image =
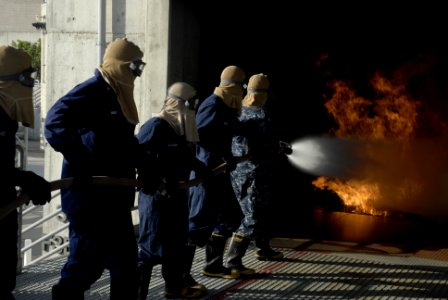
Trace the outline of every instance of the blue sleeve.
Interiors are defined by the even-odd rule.
[[[89,155],[89,151],[82,141],[82,130],[89,127],[89,121],[92,117],[92,106],[89,100],[89,93],[82,88],[76,88],[58,100],[49,110],[46,117],[45,122],[44,134],[47,141],[52,146],[54,150],[62,153],[68,162],[75,163],[83,160]]]
[[[209,148],[214,149],[213,142],[216,138],[216,135],[219,134],[220,128],[220,118],[215,105],[206,104],[206,105],[201,106],[197,114],[196,123],[200,139],[200,144],[205,148]]]

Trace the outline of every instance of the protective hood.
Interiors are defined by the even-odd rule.
[[[243,94],[243,84],[245,79],[245,75],[244,71],[240,68],[236,66],[228,66],[222,71],[220,79],[221,79],[219,86],[215,88],[214,93],[223,100],[223,101],[228,107],[236,109],[239,114],[241,109]]]
[[[136,77],[130,68],[130,64],[134,61],[143,59],[143,52],[134,43],[130,42],[126,39],[118,38],[109,44],[105,51],[103,62],[100,66],[99,69],[106,81],[109,83],[116,93],[122,112],[129,122],[135,125],[139,122],[138,114],[133,94],[134,90],[134,81]]]
[[[243,105],[249,107],[263,107],[267,101],[268,95],[269,81],[266,75],[262,74],[257,74],[252,76],[249,80],[247,91],[247,93],[242,102]]]
[[[0,78],[0,105],[11,119],[21,123],[25,126],[33,128],[34,126],[34,115],[32,94],[33,88],[22,84],[17,80],[8,80],[2,81]],[[9,46],[0,46],[0,76],[8,76],[18,74],[30,68],[31,66],[31,58],[25,51]]]
[[[167,96],[164,102],[164,106],[158,114],[154,115],[167,121],[177,134],[181,136],[185,135],[185,139],[189,142],[193,142],[194,143],[199,141],[199,137],[195,119],[195,111],[186,107],[185,103],[189,100],[196,96],[196,91],[192,86],[184,82],[176,82],[169,87]]]

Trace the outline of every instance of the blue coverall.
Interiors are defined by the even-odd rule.
[[[59,284],[62,289],[86,291],[100,277],[106,268],[110,270],[111,282],[111,295],[115,291],[120,294],[133,289],[136,284],[137,245],[131,217],[131,209],[134,203],[135,191],[134,187],[102,186],[87,185],[85,176],[105,176],[135,179],[138,156],[138,142],[134,133],[135,126],[127,121],[120,108],[115,92],[104,80],[97,69],[93,77],[78,85],[55,103],[48,112],[45,122],[45,136],[49,144],[57,151],[64,155],[61,178],[74,177],[78,180],[75,186],[61,191],[62,210],[68,216],[70,246],[68,259],[62,269]]]
[[[153,117],[143,124],[137,136],[142,149],[147,157],[143,160],[150,163],[149,168],[154,175],[154,180],[164,179],[165,187],[156,191],[152,194],[140,190],[138,198],[139,217],[140,221],[138,245],[139,249],[138,259],[140,264],[146,264],[149,269],[158,264],[162,264],[162,274],[168,289],[184,288],[183,282],[185,259],[185,248],[188,241],[188,190],[179,188],[178,181],[187,181],[191,170],[194,166],[194,149],[185,141],[185,137],[177,135],[168,122],[161,118]]]
[[[205,245],[213,232],[228,238],[240,223],[242,216],[239,204],[234,194],[231,183],[229,173],[225,172],[215,176],[205,182],[190,188],[190,203],[189,236],[191,241],[199,246]],[[224,163],[231,155],[231,149],[232,137],[239,129],[238,115],[235,109],[229,108],[217,95],[213,94],[200,104],[196,118],[196,123],[198,130],[200,140],[197,147],[196,157],[211,169],[215,168]]]

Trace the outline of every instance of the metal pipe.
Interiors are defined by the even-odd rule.
[[[92,184],[97,185],[109,185],[120,186],[135,187],[139,188],[143,187],[143,181],[129,178],[116,178],[104,176],[92,176]],[[12,210],[16,209],[20,206],[30,201],[30,198],[28,194],[20,194],[15,200],[0,208],[0,220],[10,213]],[[70,187],[73,183],[73,178],[65,178],[50,182],[52,191]],[[197,185],[202,182],[202,178],[197,178],[187,181],[180,181],[178,184],[180,189],[185,189],[189,187]],[[217,175],[226,171],[227,167],[227,163],[223,163],[217,167],[212,170],[212,175]],[[250,159],[250,154],[242,157],[236,157],[236,162],[238,163]],[[49,215],[46,219],[50,216],[55,216],[54,212],[53,214]],[[23,232],[29,229],[27,227]],[[163,188],[162,184],[159,188]]]

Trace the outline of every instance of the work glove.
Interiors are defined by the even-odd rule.
[[[51,200],[51,184],[46,180],[40,176],[31,171],[19,171],[18,176],[18,184],[22,189],[23,192],[29,196],[34,205],[43,205],[47,203]]]

